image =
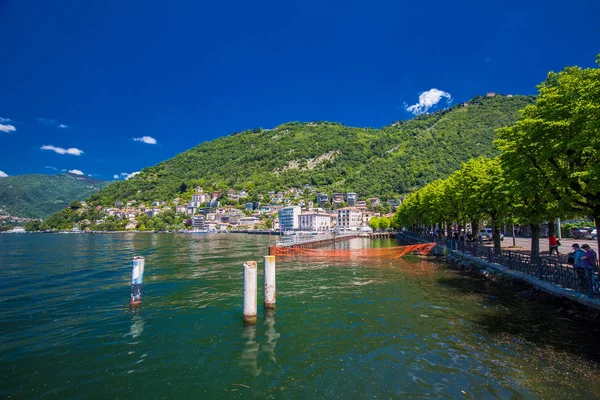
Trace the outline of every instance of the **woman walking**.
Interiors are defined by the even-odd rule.
[[[552,255],[553,251],[555,251],[557,255],[557,257],[560,256],[559,250],[558,250],[560,243],[556,236],[554,234],[549,237],[549,254]]]

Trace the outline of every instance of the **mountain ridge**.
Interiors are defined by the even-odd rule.
[[[27,174],[10,176],[0,179],[0,205],[12,216],[44,219],[68,205],[72,200],[83,200],[111,183],[107,181],[103,181],[87,176],[67,173],[53,175],[37,174]]]
[[[447,109],[397,122],[379,129],[349,127],[335,122],[288,122],[266,131],[260,128],[235,133],[202,143],[154,166],[145,168],[137,175],[128,180],[114,183],[89,199],[96,204],[110,205],[116,201],[137,200],[146,201],[165,200],[183,195],[192,186],[198,185],[214,190],[240,189],[260,193],[308,185],[327,192],[340,191],[358,192],[360,197],[393,198],[450,173],[470,158],[498,154],[492,145],[496,128],[514,123],[518,116],[518,111],[534,101],[534,96],[510,96],[496,95],[488,97],[476,96],[468,102],[457,104]]]

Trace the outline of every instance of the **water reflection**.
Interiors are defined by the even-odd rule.
[[[128,343],[129,346],[136,346],[127,352],[129,356],[134,356],[134,360],[131,365],[132,367],[143,362],[147,356],[147,353],[144,353],[139,356],[140,357],[136,356],[136,351],[135,349],[139,344],[141,347],[140,340],[137,340],[142,334],[144,330],[145,322],[143,318],[139,313],[139,308],[138,311],[132,313],[131,324],[129,332],[123,336],[131,338],[131,339]],[[132,368],[126,373],[134,373],[136,369]],[[140,354],[139,350],[137,353]]]
[[[275,356],[275,350],[277,339],[279,339],[280,335],[275,328],[275,310],[271,309],[265,309],[265,320],[264,324],[266,328],[265,337],[266,335],[266,341],[263,345],[263,350],[269,358],[269,360],[276,364],[277,362]]]
[[[256,341],[256,325],[246,325],[243,328],[241,338],[245,340],[239,364],[241,366],[253,376],[259,376],[263,369],[258,367],[257,359],[260,346]]]
[[[136,339],[138,337],[143,333],[144,329],[145,322],[141,315],[138,313],[134,313],[132,317],[132,324],[129,333],[125,335],[128,336],[132,338],[132,339]]]

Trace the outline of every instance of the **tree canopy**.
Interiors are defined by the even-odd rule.
[[[432,226],[444,222],[448,223],[486,219],[495,227],[506,217],[531,225],[533,234],[532,254],[537,255],[538,247],[536,230],[543,221],[552,221],[557,217],[590,215],[595,219],[597,228],[600,223],[600,68],[567,67],[563,71],[549,73],[545,81],[538,85],[538,95],[534,104],[529,104],[521,111],[521,115],[514,124],[498,129],[498,139],[494,142],[500,151],[498,159],[477,158],[464,163],[461,169],[442,181],[435,181],[408,196],[397,212],[395,219],[405,226]],[[495,246],[499,249],[499,243],[495,234]]]

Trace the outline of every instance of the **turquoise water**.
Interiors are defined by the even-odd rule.
[[[0,235],[0,398],[300,398],[600,398],[599,334],[597,325],[572,320],[568,314],[555,311],[556,306],[519,298],[518,291],[449,271],[440,263],[409,256],[399,260],[371,258],[277,258],[277,312],[266,315],[261,306],[256,327],[243,325],[241,317],[242,263],[247,260],[259,261],[259,283],[262,260],[268,244],[268,237],[247,235],[89,234],[81,235]],[[132,256],[145,255],[146,263],[143,308],[131,310],[128,303]],[[395,245],[394,241],[353,239],[347,247]]]

